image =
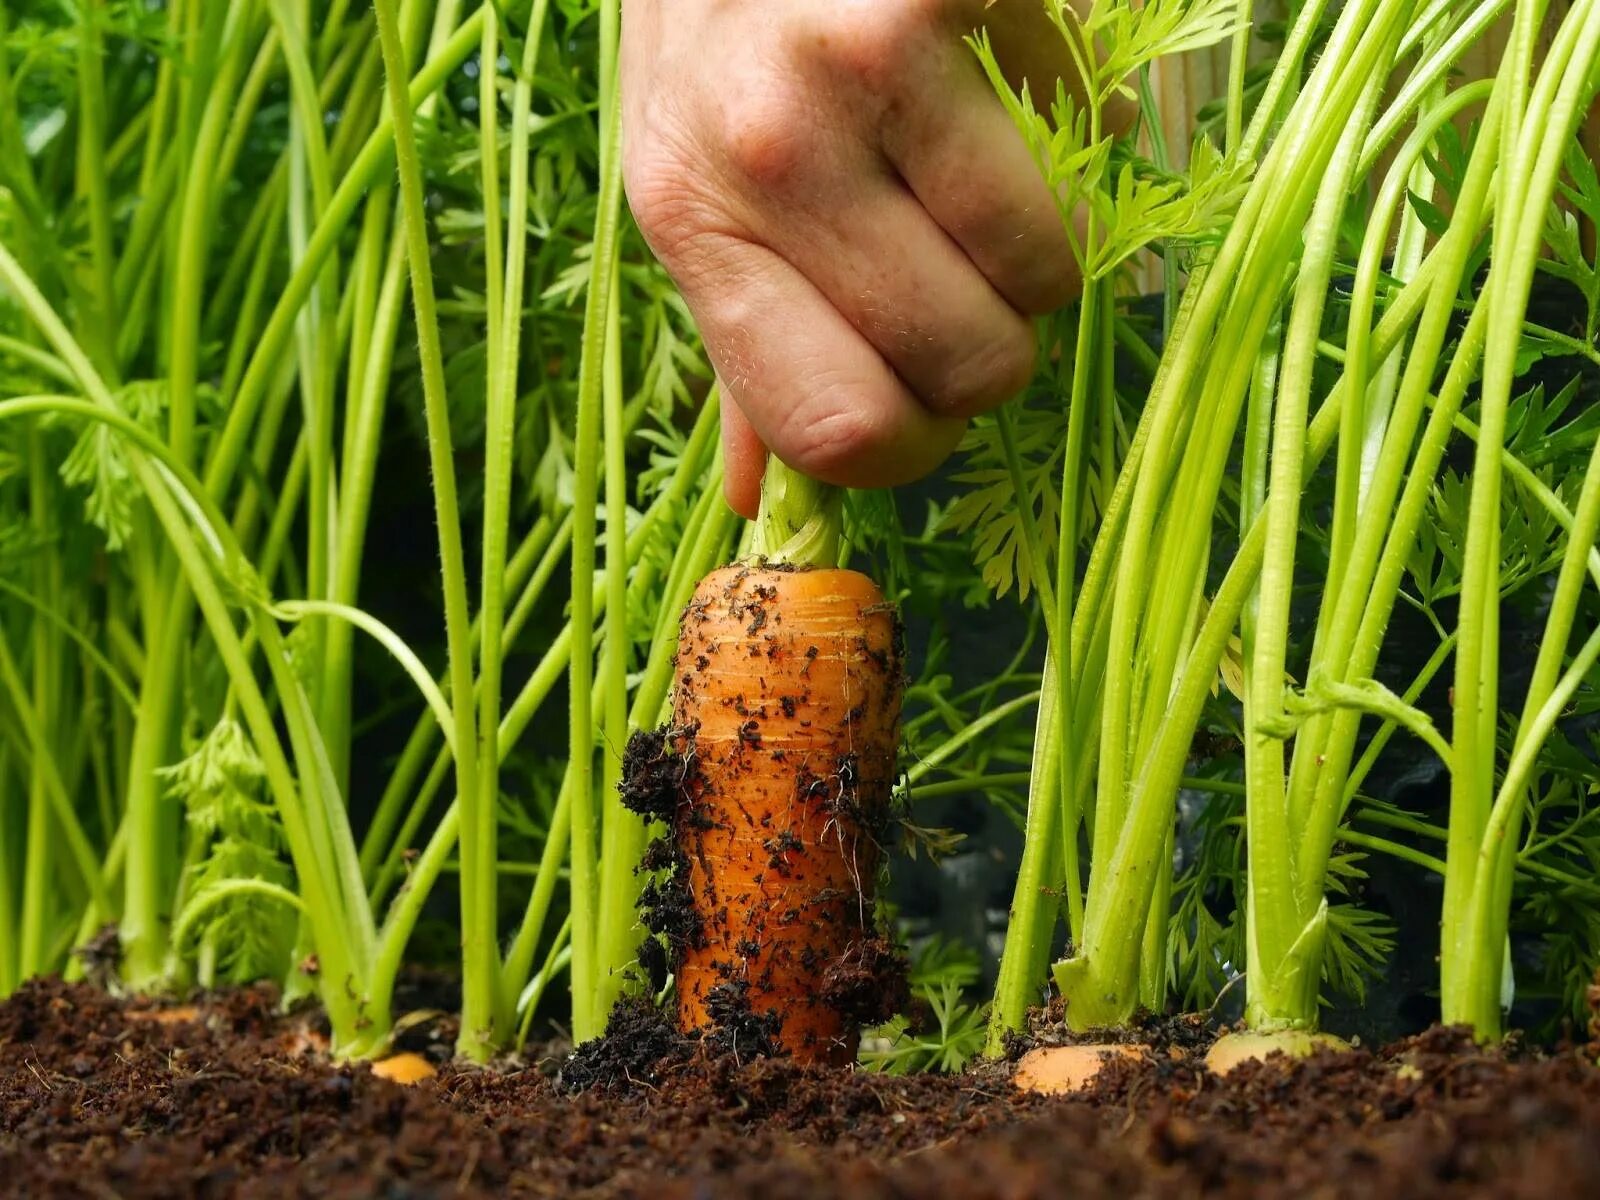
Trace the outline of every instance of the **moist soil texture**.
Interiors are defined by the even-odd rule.
[[[1539,1055],[1480,1051],[1456,1031],[1440,1030],[1388,1047],[1249,1066],[1223,1080],[1203,1073],[1189,1026],[1142,1030],[1157,1052],[1152,1063],[1113,1062],[1086,1097],[1046,1098],[1017,1093],[1000,1063],[955,1077],[903,1077],[820,1068],[688,1044],[652,1024],[647,1013],[618,1014],[615,1045],[591,1052],[579,1070],[557,1049],[484,1070],[448,1062],[448,1028],[414,1024],[401,1043],[438,1063],[439,1074],[410,1088],[387,1082],[365,1067],[330,1064],[312,1018],[283,1016],[267,990],[236,991],[165,1011],[80,985],[31,983],[0,1007],[0,1194],[56,1197],[487,1197],[492,1196],[843,1197],[1244,1196],[1600,1196],[1600,1073],[1583,1050]]]

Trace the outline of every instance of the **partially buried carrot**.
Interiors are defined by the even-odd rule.
[[[895,768],[903,675],[898,615],[873,582],[858,572],[808,564],[804,559],[835,561],[836,499],[819,489],[805,519],[795,523],[781,544],[773,537],[766,503],[767,545],[787,547],[779,562],[761,559],[720,569],[702,580],[685,612],[677,655],[673,724],[655,759],[671,763],[671,842],[665,855],[675,866],[675,881],[646,890],[656,929],[671,942],[680,1029],[713,1028],[733,1050],[781,1049],[800,1061],[839,1064],[854,1061],[860,1024],[893,1016],[905,994],[901,963],[875,929],[872,885],[882,859]],[[789,476],[790,493],[809,484]]]

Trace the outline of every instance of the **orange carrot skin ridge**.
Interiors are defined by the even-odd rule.
[[[721,1021],[731,1003],[776,1025],[776,1043],[800,1062],[843,1064],[854,1060],[860,1024],[892,1016],[904,988],[887,967],[893,956],[874,930],[872,889],[882,857],[894,776],[904,673],[897,615],[872,580],[854,571],[734,565],[704,578],[684,614],[677,657],[673,718],[686,759],[671,827],[698,927],[675,951],[679,1027],[688,1032]]]

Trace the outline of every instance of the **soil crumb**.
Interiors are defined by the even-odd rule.
[[[667,1014],[643,997],[624,997],[617,1002],[608,1018],[605,1036],[580,1046],[560,1066],[557,1082],[562,1090],[572,1093],[656,1084],[666,1072],[688,1060],[694,1050],[694,1041],[675,1030]]]
[[[489,1070],[453,1064],[437,1038],[424,1049],[440,1073],[410,1088],[378,1079],[364,1066],[335,1065],[294,1035],[305,1019],[281,1015],[271,990],[253,989],[199,998],[196,1021],[137,1020],[149,1002],[121,1002],[85,985],[30,983],[0,1007],[0,1173],[7,1195],[26,1197],[408,1197],[751,1197],[961,1198],[1019,1200],[1067,1195],[1316,1197],[1600,1195],[1600,1071],[1578,1051],[1540,1057],[1483,1052],[1462,1031],[1438,1030],[1376,1052],[1360,1050],[1246,1066],[1223,1081],[1204,1075],[1194,1055],[1173,1041],[1149,1063],[1112,1063],[1085,1097],[1045,1098],[1018,1094],[994,1066],[958,1077],[898,1077],[688,1051],[659,1017],[635,1008],[613,1016],[612,1060],[539,1061],[538,1054]],[[574,1095],[575,1062],[586,1062],[592,1085]]]
[[[1126,1025],[1075,1032],[1066,1024],[1064,1001],[1054,995],[1047,1006],[1030,1011],[1025,1030],[1005,1034],[1005,1058],[1014,1063],[1031,1049],[1074,1044],[1135,1044],[1149,1046],[1158,1053],[1171,1057],[1193,1056],[1201,1058],[1218,1035],[1227,1030],[1200,1013],[1153,1014],[1143,1009],[1136,1011]]]
[[[909,1002],[908,964],[904,956],[884,937],[875,934],[863,937],[853,944],[828,968],[824,977],[822,995],[826,1002],[857,1024],[867,1026],[882,1023],[905,1010]]]
[[[623,754],[622,776],[618,789],[624,807],[649,821],[668,822],[672,820],[691,763],[679,748],[692,732],[660,728],[651,730],[637,730],[630,735]]]
[[[729,1056],[737,1063],[751,1058],[781,1056],[784,1052],[778,1040],[782,1019],[776,1012],[758,1013],[751,1008],[748,981],[736,980],[715,985],[708,994],[706,1007],[712,1023],[703,1036],[706,1044],[714,1054]]]

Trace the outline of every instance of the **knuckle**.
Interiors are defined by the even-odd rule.
[[[760,96],[746,96],[723,107],[720,146],[732,171],[743,180],[764,190],[776,189],[794,180],[812,157],[815,114],[808,111],[807,101],[797,92],[777,85]]]
[[[1021,206],[1014,198],[975,191],[961,203],[951,204],[940,221],[954,240],[967,249],[985,276],[1023,313],[1039,316],[1058,309],[1078,294],[1078,271],[1069,242],[1055,212]]]
[[[885,89],[901,79],[912,66],[927,35],[949,19],[950,0],[845,0],[829,9],[826,27],[816,33],[813,40],[820,60],[836,72],[853,79],[874,91]]]
[[[1035,368],[1036,345],[1032,324],[1018,318],[1006,334],[983,341],[951,369],[942,395],[930,398],[934,407],[943,412],[970,415],[990,409],[1006,402],[1024,390],[1032,379]]]
[[[1081,290],[1076,274],[1076,265],[1069,258],[1059,269],[1046,271],[1033,281],[1033,289],[1027,300],[1029,314],[1043,315],[1061,308],[1077,298]]]
[[[1018,320],[1010,336],[998,340],[984,350],[979,359],[982,368],[992,373],[995,393],[1000,403],[1027,388],[1035,371],[1036,343],[1033,326],[1025,320]],[[994,356],[992,363],[982,361],[988,355]]]
[[[813,391],[811,399],[795,408],[781,430],[782,459],[792,467],[822,480],[847,483],[860,475],[862,466],[887,450],[885,424],[877,420],[870,405],[843,388],[824,388]]]
[[[680,156],[650,145],[628,146],[624,153],[624,181],[630,207],[640,231],[656,254],[671,267],[682,262],[690,245],[711,221],[710,206],[700,181]]]
[[[1063,307],[1077,296],[1079,291],[1074,264],[1058,263],[1054,260],[1031,259],[997,271],[995,281],[1021,312],[1031,315],[1044,315]]]

